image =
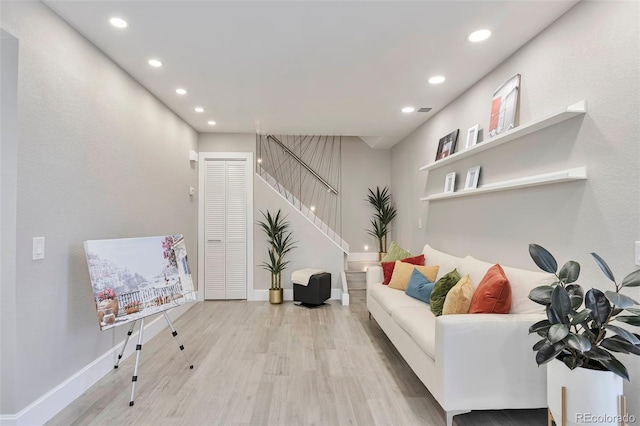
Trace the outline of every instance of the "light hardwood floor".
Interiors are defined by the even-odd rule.
[[[128,407],[134,358],[130,357],[51,420],[48,424],[65,425],[352,425],[445,425],[443,411],[391,344],[374,320],[369,320],[365,304],[343,307],[333,299],[328,306],[309,309],[287,302],[281,305],[271,305],[267,302],[228,301],[198,303],[174,323],[194,367],[190,371],[169,330],[143,344],[134,407]],[[518,411],[474,412],[454,418],[459,426],[500,425],[526,426],[546,424],[545,410],[523,410]]]

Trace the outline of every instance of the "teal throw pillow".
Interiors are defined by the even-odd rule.
[[[411,253],[397,245],[395,242],[391,242],[387,253],[381,260],[381,262],[394,262],[398,260],[402,260],[413,256]]]
[[[430,297],[431,310],[436,317],[442,315],[442,311],[447,294],[458,282],[461,278],[456,268],[442,277],[436,282]]]
[[[427,303],[430,303],[430,297],[435,284],[427,279],[425,275],[416,269],[414,268],[406,290],[406,294],[412,297]]]

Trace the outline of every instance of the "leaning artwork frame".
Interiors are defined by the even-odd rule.
[[[479,178],[481,166],[475,166],[468,169],[465,184],[465,190],[470,189],[476,189],[478,185]]]
[[[494,91],[491,107],[491,113],[488,131],[490,136],[495,136],[516,127],[517,115],[519,104],[519,89],[521,78],[521,74],[516,74]]]
[[[465,149],[468,149],[477,144],[478,140],[479,128],[479,124],[476,124],[476,125],[468,129],[467,134],[467,138],[465,146]]]
[[[189,266],[183,235],[166,235],[164,236],[84,241],[84,245],[99,326],[103,331],[196,300],[196,296]]]
[[[439,141],[438,148],[435,160],[439,160],[443,158],[447,157],[455,152],[457,142],[459,133],[459,129],[457,129],[443,137]]]
[[[456,173],[454,172],[450,172],[452,173],[448,173],[445,177],[445,180],[444,193],[453,193],[455,190]]]

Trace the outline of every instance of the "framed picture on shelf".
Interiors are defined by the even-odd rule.
[[[466,142],[465,149],[467,149],[477,144],[478,140],[479,126],[479,124],[476,125],[468,129]]]
[[[469,168],[467,174],[465,184],[465,189],[473,189],[477,188],[479,177],[481,167],[479,166],[476,166]]]
[[[455,186],[456,174],[457,173],[453,172],[446,175],[445,182],[444,193],[451,193],[455,191]]]
[[[520,74],[516,74],[506,82],[494,91],[492,100],[490,121],[488,130],[490,136],[495,136],[516,127],[516,120],[519,97]]]
[[[454,153],[459,133],[459,129],[456,130],[443,137],[439,141],[439,143],[436,157],[436,161],[446,157]]]

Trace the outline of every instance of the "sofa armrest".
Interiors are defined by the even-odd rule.
[[[494,408],[502,403],[505,408],[537,408],[546,406],[546,366],[538,367],[535,361],[535,354],[531,347],[540,337],[536,334],[529,335],[528,330],[533,323],[545,318],[544,314],[467,314],[441,316],[436,319],[435,350],[436,370],[440,376],[438,380],[441,386],[443,406],[444,410],[485,409]]]
[[[367,290],[374,284],[378,284],[382,283],[383,279],[382,266],[368,266],[366,272],[366,286]]]

